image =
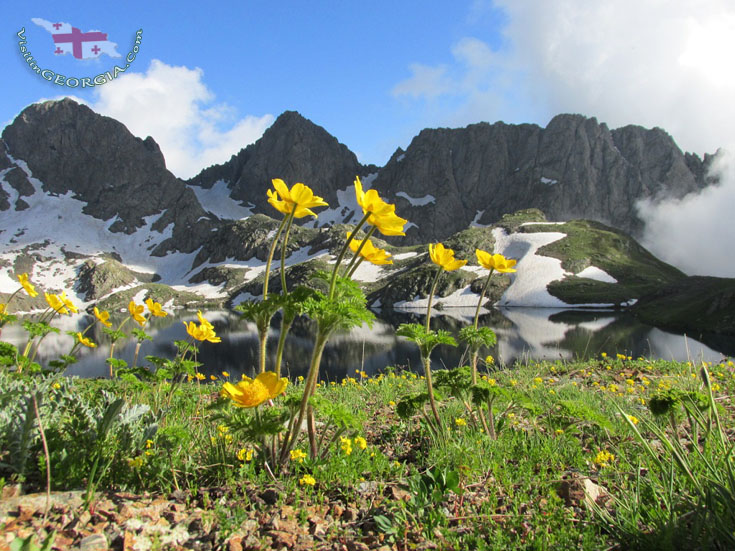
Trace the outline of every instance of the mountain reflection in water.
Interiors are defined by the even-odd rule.
[[[480,317],[480,324],[493,328],[498,338],[497,346],[482,353],[492,355],[500,366],[535,360],[568,360],[598,357],[601,352],[684,361],[688,359],[718,361],[726,354],[734,354],[727,346],[711,348],[693,339],[663,331],[640,323],[629,313],[609,310],[571,310],[544,308],[498,308]],[[401,323],[424,323],[424,310],[381,313],[371,329],[366,326],[333,336],[324,351],[321,367],[322,379],[338,381],[360,369],[371,375],[380,372],[387,366],[400,366],[413,371],[422,372],[418,349],[413,343],[395,335],[395,328]],[[241,374],[253,375],[257,365],[258,343],[254,324],[240,320],[237,314],[224,311],[212,311],[205,314],[222,340],[220,344],[199,343],[198,361],[203,363],[201,370],[205,375],[219,375],[226,370],[232,379],[239,379]],[[182,322],[196,319],[194,314],[178,312],[165,318],[154,318],[145,330],[154,339],[141,345],[139,364],[146,365],[145,355],[173,358],[176,352],[173,341],[189,339]],[[306,375],[313,345],[311,322],[302,320],[295,323],[287,339],[284,355],[284,373],[293,378]],[[83,330],[91,320],[89,316],[55,319],[52,325],[61,328],[61,335],[49,335],[44,341],[37,359],[41,364],[69,352],[74,340],[64,332]],[[95,350],[81,349],[79,362],[67,369],[67,374],[87,377],[105,377],[109,371],[104,359],[109,355],[109,346],[102,345]],[[474,309],[446,308],[432,318],[432,328],[449,330],[454,335],[472,320]],[[432,356],[432,366],[436,369],[456,367],[463,358],[464,346],[454,347],[438,347]],[[25,344],[25,332],[15,325],[3,328],[2,339],[20,346]],[[116,357],[132,363],[136,342],[130,340],[116,347]],[[269,341],[269,367],[274,362],[279,323],[277,318],[272,325]],[[96,325],[87,333],[97,342],[104,342],[106,338]]]

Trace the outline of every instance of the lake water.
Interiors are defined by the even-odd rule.
[[[719,361],[726,354],[733,355],[732,343],[718,343],[712,348],[698,341],[642,324],[628,313],[608,310],[569,310],[545,308],[501,308],[481,317],[480,324],[493,328],[499,338],[496,347],[483,353],[493,355],[499,365],[512,364],[517,361],[598,358],[601,352],[666,359]],[[424,322],[424,309],[413,312],[393,312],[389,318],[377,318],[372,328],[364,327],[333,336],[322,357],[322,378],[339,381],[346,376],[353,376],[359,368],[373,375],[388,366],[401,366],[417,372],[422,371],[418,350],[414,344],[395,335],[395,326],[405,322]],[[232,378],[239,379],[241,373],[252,375],[257,365],[257,337],[254,324],[242,321],[236,313],[217,311],[204,314],[214,324],[221,343],[201,343],[198,359],[204,364],[200,371],[208,375],[228,371]],[[188,339],[182,321],[196,319],[194,314],[180,312],[166,318],[154,318],[146,330],[153,338],[153,342],[144,342],[139,353],[139,363],[146,364],[144,357],[150,355],[170,358],[175,355],[174,340]],[[312,328],[308,322],[296,323],[287,337],[283,368],[292,378],[306,374],[312,348]],[[73,341],[64,331],[82,331],[91,320],[88,315],[54,320],[53,325],[61,329],[62,335],[48,335],[37,359],[43,363],[70,351]],[[105,361],[110,347],[102,345],[96,349],[81,349],[79,362],[68,369],[67,374],[87,377],[105,377],[109,371]],[[455,334],[473,318],[474,309],[447,308],[432,319],[432,329],[446,329]],[[456,367],[462,360],[463,348],[438,347],[432,356],[433,368]],[[6,326],[0,338],[20,347],[25,344],[25,333],[17,326]],[[132,363],[135,346],[133,341],[117,345],[115,356]],[[269,367],[273,364],[279,324],[274,323],[269,341]],[[95,326],[88,335],[98,342],[105,342]]]

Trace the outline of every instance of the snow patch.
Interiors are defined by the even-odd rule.
[[[518,261],[516,267],[517,272],[509,275],[512,279],[511,286],[505,291],[498,304],[508,306],[562,307],[568,304],[549,294],[546,287],[553,281],[559,280],[569,274],[562,268],[560,260],[535,254],[539,248],[564,238],[566,234],[557,232],[520,233],[507,234],[503,228],[496,228],[492,231],[495,242],[495,251],[509,258],[513,258]]]
[[[203,208],[221,219],[226,219],[239,220],[251,216],[254,205],[250,202],[248,206],[244,206],[238,201],[231,198],[231,191],[224,180],[220,179],[209,189],[205,189],[198,186],[189,186],[194,192]]]
[[[479,221],[480,219],[483,215],[485,211],[484,209],[482,210],[477,210],[474,218],[470,223],[470,227],[487,227],[490,225],[488,224],[480,224]]]
[[[425,195],[424,197],[416,198],[410,196],[402,191],[395,194],[397,195],[395,196],[404,198],[409,201],[410,205],[415,207],[428,205],[429,204],[435,203],[435,197],[429,194]]]
[[[598,281],[610,283],[617,283],[617,280],[611,276],[603,270],[594,266],[590,266],[575,275],[579,277],[587,278]]]
[[[558,181],[554,179],[547,178],[542,176],[540,179],[541,183],[548,185],[553,185],[558,183]]]

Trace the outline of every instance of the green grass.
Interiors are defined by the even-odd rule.
[[[277,493],[274,509],[294,511],[294,526],[309,527],[307,518],[315,511],[354,508],[356,519],[334,522],[325,537],[332,541],[381,539],[403,550],[432,541],[441,548],[456,549],[606,549],[623,542],[634,549],[668,528],[676,535],[673,524],[655,520],[663,504],[650,487],[655,468],[615,405],[640,420],[639,427],[661,425],[645,405],[655,392],[703,392],[698,366],[685,363],[611,357],[583,362],[533,362],[486,374],[486,382],[503,391],[493,406],[498,431],[496,440],[489,439],[458,399],[441,390],[440,415],[448,431],[443,437],[430,433],[418,415],[402,420],[395,409],[403,397],[425,389],[421,376],[392,369],[377,377],[355,375],[340,382],[322,383],[316,393],[328,403],[340,405],[355,419],[358,429],[345,434],[352,441],[349,455],[336,442],[325,457],[289,463],[274,483],[258,456],[249,461],[238,460],[238,451],[251,446],[222,420],[223,404],[215,399],[223,376],[212,384],[184,383],[167,404],[168,382],[156,384],[57,377],[27,377],[0,371],[0,450],[11,450],[25,411],[20,396],[41,392],[41,412],[50,449],[52,490],[83,489],[90,466],[95,429],[106,404],[123,397],[128,421],[115,424],[99,449],[113,461],[101,478],[99,489],[164,494],[180,489],[210,509],[220,544],[262,512],[262,492],[268,487]],[[636,496],[641,506],[637,536],[621,535],[612,522],[586,508],[582,494],[564,492],[588,478],[613,496],[602,506],[612,518],[622,514],[622,504]],[[45,461],[39,436],[32,429],[28,442],[29,459],[22,474],[2,466],[0,476],[7,481],[22,480],[26,492],[45,490]],[[735,393],[735,371],[731,361],[709,366],[724,428],[731,432],[735,425],[728,397]],[[236,507],[201,500],[201,489],[215,487],[233,497]],[[614,454],[615,459],[602,468],[594,459],[601,450]],[[674,472],[673,482],[684,496],[690,491],[685,479]],[[682,438],[688,432],[687,417],[676,417]],[[693,513],[677,511],[675,520],[684,526]],[[287,394],[300,394],[303,382],[288,386]],[[299,483],[306,474],[314,476],[314,487]],[[355,436],[365,437],[367,449],[359,449]],[[649,468],[650,476],[639,477],[640,467]],[[302,441],[296,447],[308,452],[308,442]],[[7,451],[0,460],[8,463]]]

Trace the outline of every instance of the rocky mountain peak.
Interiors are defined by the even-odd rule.
[[[190,180],[190,184],[209,188],[217,181],[224,180],[230,189],[232,198],[254,205],[253,211],[273,214],[273,209],[267,203],[266,190],[270,188],[272,178],[281,178],[290,186],[297,182],[311,186],[315,193],[331,204],[337,201],[336,191],[351,186],[356,175],[365,174],[365,169],[350,150],[322,127],[315,124],[295,111],[286,111],[267,129],[261,138],[238,153],[225,164],[209,168]]]
[[[414,224],[407,235],[408,242],[414,243],[440,240],[473,224],[490,224],[500,219],[504,213],[530,208],[542,208],[552,220],[593,219],[636,234],[643,227],[635,206],[638,199],[679,196],[701,189],[706,183],[703,178],[704,170],[698,157],[684,155],[668,134],[657,128],[649,129],[633,126],[611,131],[605,123],[577,114],[562,114],[553,118],[545,128],[530,124],[480,123],[457,129],[426,129],[416,136],[405,152],[394,156],[379,173],[374,186],[397,203],[397,210]]]
[[[3,132],[1,150],[17,161],[24,161],[25,165],[12,167],[3,178],[18,191],[20,197],[33,195],[35,189],[28,179],[29,174],[40,182],[43,193],[63,195],[71,192],[73,197],[85,203],[83,213],[102,220],[114,220],[108,229],[113,232],[132,233],[146,224],[146,217],[158,215],[153,225],[161,233],[169,224],[174,223],[173,235],[180,250],[190,250],[209,229],[196,222],[206,215],[191,189],[166,169],[164,158],[157,143],[150,136],[144,140],[136,137],[119,121],[96,113],[88,107],[67,98],[31,105],[23,110]],[[168,243],[157,253],[162,254],[174,244]],[[19,203],[14,207],[20,211],[24,205]],[[0,196],[0,208],[5,206]]]

